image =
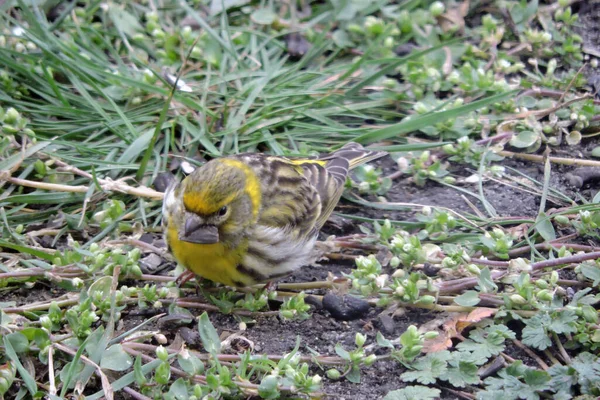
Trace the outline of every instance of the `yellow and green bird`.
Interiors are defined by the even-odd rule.
[[[315,159],[281,157],[257,153],[241,154],[214,159],[201,166],[179,183],[166,190],[163,206],[163,224],[167,244],[177,261],[192,273],[213,281],[232,286],[246,286],[275,279],[287,275],[311,261],[314,247],[319,231],[332,212],[341,197],[349,170],[359,165],[381,157],[387,153],[368,150],[356,143],[349,143],[334,152]]]

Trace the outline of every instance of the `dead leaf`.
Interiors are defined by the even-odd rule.
[[[465,22],[464,18],[468,13],[470,2],[469,0],[465,0],[454,7],[448,9],[447,12],[436,18],[442,30],[445,32],[453,31],[464,32]]]
[[[468,313],[460,313],[451,315],[442,325],[443,331],[435,330],[440,334],[435,339],[425,341],[423,348],[423,352],[426,353],[436,352],[448,349],[452,347],[452,339],[458,337],[462,332],[465,329],[471,325],[479,322],[495,314],[497,310],[492,308],[479,307]]]
[[[515,226],[516,227],[507,228],[506,231],[517,240],[525,236],[525,233],[529,231],[530,224],[524,224],[526,223]]]

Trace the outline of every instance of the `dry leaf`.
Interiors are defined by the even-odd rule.
[[[452,346],[452,339],[456,337],[465,329],[469,326],[493,315],[494,315],[497,310],[492,308],[479,307],[468,313],[451,314],[450,318],[443,323],[443,333],[438,330],[439,336],[431,340],[425,341],[422,352],[427,353],[436,352],[448,349]]]
[[[444,32],[454,31],[463,32],[465,26],[465,22],[464,18],[468,13],[470,2],[469,0],[466,0],[452,8],[449,8],[447,12],[437,17],[437,21]]]

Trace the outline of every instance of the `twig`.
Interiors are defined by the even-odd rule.
[[[568,354],[562,344],[556,332],[552,332],[552,336],[557,346],[562,357],[566,364],[571,364],[571,360]]]
[[[526,346],[520,341],[516,339],[512,339],[512,342],[518,347],[524,351],[532,358],[533,358],[544,371],[548,370],[549,366],[536,354],[530,349]]]
[[[502,357],[510,363],[511,363],[511,364],[515,362],[516,360],[505,353],[503,352],[500,353]]]
[[[162,192],[159,192],[145,186],[133,187],[120,180],[115,181],[109,178],[102,179],[98,178],[102,190],[109,191],[113,191],[150,199],[155,200],[162,200],[164,195]],[[82,193],[87,193],[90,187],[83,185],[75,186],[34,181],[12,177],[6,177],[5,180],[14,185],[59,192]]]
[[[597,252],[592,252],[563,257],[554,259],[546,260],[538,262],[532,264],[532,271],[534,271],[549,267],[552,267],[567,264],[576,263],[580,263],[584,261],[597,259],[600,258],[600,251],[595,251]]]
[[[589,94],[585,94],[585,95],[575,98],[546,109],[540,110],[533,110],[507,117],[506,120],[521,119],[526,118],[530,116],[534,116],[537,118],[542,118],[550,114],[577,102],[583,101],[593,97]]]
[[[510,262],[506,261],[491,260],[479,258],[471,258],[470,262],[475,264],[488,266],[501,267],[507,268]]]
[[[162,256],[167,253],[166,249],[162,249],[137,239],[128,238],[128,239],[113,240],[105,242],[108,245],[113,245],[126,244],[144,249],[145,250],[158,254]]]
[[[544,353],[553,364],[554,365],[562,365],[559,360],[555,358],[553,354],[547,349],[546,350],[545,348]]]
[[[54,347],[55,346],[51,345],[48,350],[48,368],[49,392],[48,394],[52,396],[56,396],[57,392],[55,379],[54,364],[53,355],[54,357]]]
[[[151,398],[144,395],[126,386],[126,387],[123,388],[123,391],[130,395],[133,398],[137,400],[152,400]]]
[[[568,249],[578,251],[588,251],[592,252],[598,249],[598,247],[578,244],[568,243],[562,243],[547,242],[543,243],[540,243],[533,246],[536,250],[542,250],[559,249],[563,246]],[[513,257],[522,254],[527,253],[531,250],[531,246],[524,246],[519,248],[514,249],[508,252],[509,257]]]
[[[440,294],[445,293],[453,293],[457,292],[474,287],[478,283],[478,279],[475,277],[466,277],[442,282],[437,285],[439,289]],[[494,280],[499,279],[505,275],[507,271],[491,271],[491,278]]]
[[[564,165],[572,165],[587,166],[600,167],[600,161],[580,159],[576,159],[560,157],[552,157],[547,157],[552,163]],[[543,163],[544,161],[544,157],[539,155],[530,154],[518,153],[507,151],[500,151],[496,154],[506,157],[516,158],[534,162]]]
[[[466,399],[471,400],[475,400],[477,396],[465,392],[452,389],[446,386],[436,385],[436,386],[442,390],[448,391],[449,392],[456,396]]]

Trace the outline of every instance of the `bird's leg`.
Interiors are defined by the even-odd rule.
[[[181,274],[175,281],[180,289],[183,285],[196,276],[195,275],[192,271],[191,271],[187,270]]]
[[[264,285],[263,289],[267,294],[269,293],[277,290],[277,283],[274,281],[269,281]]]

